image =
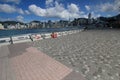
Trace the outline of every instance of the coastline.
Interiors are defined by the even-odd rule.
[[[31,42],[44,39],[51,38],[52,38],[51,35],[53,33],[48,32],[50,33],[43,33],[39,34],[39,33],[32,34],[28,34],[15,36],[8,37],[4,38],[0,38],[0,45],[8,45],[16,43],[30,42]],[[65,31],[59,32],[55,32],[57,35],[57,37],[71,34],[77,33],[83,31],[83,29],[79,29],[81,30],[75,30]]]

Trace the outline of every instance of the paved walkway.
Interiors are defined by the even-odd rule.
[[[7,46],[3,46],[1,47],[0,45],[0,80],[15,80],[15,76],[14,71],[13,71],[8,57],[10,53],[9,54],[9,50]]]
[[[53,58],[57,60],[63,64],[73,69],[74,70],[79,71],[86,79],[87,80],[120,80],[120,30],[114,30],[110,29],[112,30],[90,30],[84,31],[80,33],[73,34],[65,36],[59,37],[55,39],[47,39],[39,41],[36,41],[34,45],[37,48],[41,51],[45,53]]]
[[[0,47],[0,80],[83,80],[83,78],[80,74],[73,71],[69,68],[59,62],[55,60],[43,53],[39,51],[35,48],[29,46],[32,46],[31,43],[21,43],[19,44],[15,44],[7,46],[4,46]]]

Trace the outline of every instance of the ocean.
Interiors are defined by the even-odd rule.
[[[0,38],[3,38],[13,36],[21,35],[25,34],[29,34],[42,33],[55,32],[66,31],[73,30],[82,29],[80,27],[78,28],[51,28],[37,29],[29,29],[15,30],[0,30]]]

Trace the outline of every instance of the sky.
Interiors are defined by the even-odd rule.
[[[93,18],[96,18],[101,16],[108,17],[116,15],[120,13],[120,0],[0,0],[0,21],[13,20],[15,21],[28,22],[35,20],[44,21],[50,20],[54,21],[59,20],[73,20],[75,18],[87,18],[89,13],[91,13]]]

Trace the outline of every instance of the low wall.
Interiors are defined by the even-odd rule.
[[[0,38],[0,45],[7,45],[16,43],[27,42],[35,41],[49,38],[52,38],[51,35],[52,34],[54,33],[46,33],[42,34],[44,33],[40,34],[36,33],[37,34],[29,34],[23,35],[15,36],[4,38]],[[57,37],[62,36],[63,36],[76,33],[83,31],[83,29],[79,30],[75,30],[67,31],[59,32],[55,32],[57,35]]]

